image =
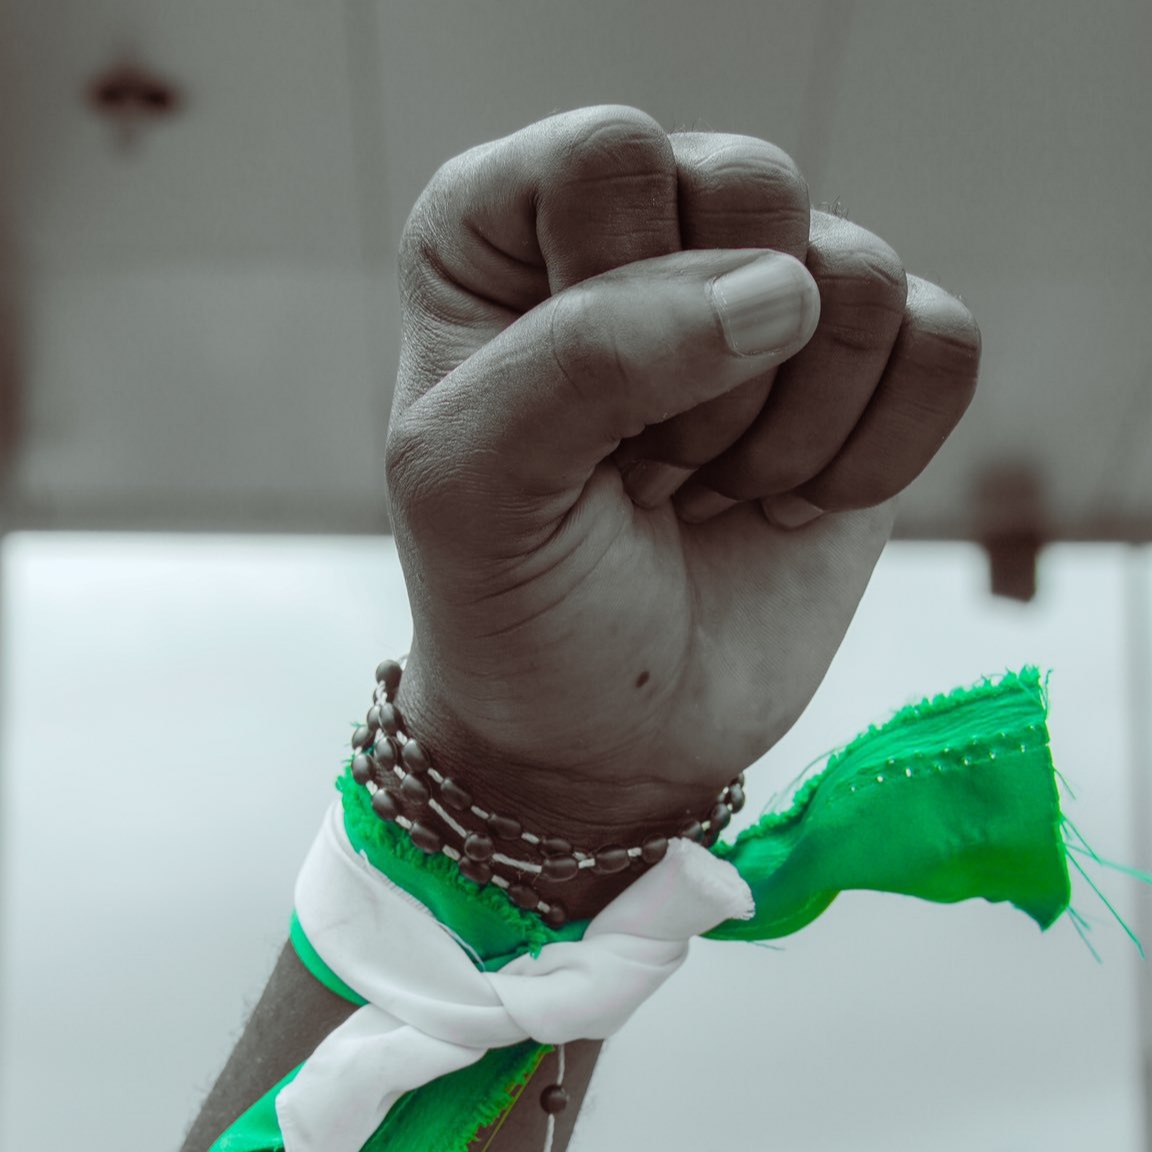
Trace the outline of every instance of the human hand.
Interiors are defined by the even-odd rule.
[[[721,786],[766,751],[799,718],[838,648],[893,523],[892,498],[920,473],[972,398],[979,358],[979,330],[958,300],[906,273],[889,247],[858,226],[809,210],[805,184],[787,157],[761,140],[720,135],[668,134],[633,108],[601,107],[556,116],[456,158],[439,171],[411,213],[400,252],[405,331],[386,457],[394,527],[413,611],[414,637],[398,704],[437,766],[525,824],[591,847],[623,841],[705,811]],[[619,469],[642,459],[674,463],[680,470],[632,469],[626,487]],[[776,301],[749,302],[757,263]],[[588,900],[598,906],[620,883],[607,876]],[[726,323],[715,310],[721,295],[737,308]],[[564,893],[573,914],[595,910]]]

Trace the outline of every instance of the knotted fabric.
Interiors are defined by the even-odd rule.
[[[536,957],[525,954],[493,974],[478,970],[458,941],[419,904],[354,850],[345,829],[342,805],[330,808],[296,882],[296,913],[310,943],[329,968],[368,1002],[324,1040],[276,1101],[276,1107],[286,1152],[359,1152],[403,1093],[478,1061],[488,1049],[532,1039],[546,1044],[607,1037],[617,1031],[687,958],[690,939],[728,920],[751,918],[754,906],[750,889],[734,868],[690,840],[670,840],[668,854],[590,921],[582,940],[547,944]]]

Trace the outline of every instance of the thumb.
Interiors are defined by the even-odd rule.
[[[497,509],[515,514],[520,531],[531,526],[534,507],[551,521],[574,504],[597,466],[614,452],[621,440],[731,390],[797,352],[814,333],[821,309],[818,288],[803,264],[787,254],[761,250],[684,251],[626,265],[567,288],[527,312],[443,378],[403,412],[389,431],[388,472],[394,510],[403,513],[407,493],[444,528],[450,524],[490,529]]]

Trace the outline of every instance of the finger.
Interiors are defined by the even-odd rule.
[[[751,136],[689,132],[669,136],[678,169],[680,243],[683,249],[762,248],[783,251],[802,260],[806,251],[809,225],[808,187],[792,160],[776,146]],[[773,370],[698,408],[651,427],[621,445],[614,458],[625,477],[625,488],[636,504],[649,508],[667,499],[692,472],[731,445],[755,419],[772,384]]]
[[[392,421],[387,445],[388,478],[397,515],[423,521],[412,529],[472,541],[476,549],[514,547],[538,531],[551,530],[571,510],[600,466],[615,479],[616,496],[622,496],[619,474],[606,460],[623,438],[735,388],[791,354],[809,338],[818,321],[819,293],[802,263],[784,254],[736,250],[685,252],[633,264],[576,285],[542,303],[478,352]]]
[[[815,212],[806,262],[821,291],[821,323],[812,340],[796,358],[781,368],[774,387],[755,423],[732,448],[705,467],[675,497],[680,518],[698,523],[735,503],[793,490],[818,474],[835,456],[854,429],[880,380],[903,319],[906,296],[906,276],[898,257],[884,241],[849,221]]]
[[[789,497],[793,511],[765,509],[777,522],[800,515],[810,521],[804,505],[824,511],[840,511],[877,506],[906,488],[924,469],[958,423],[975,395],[981,352],[980,330],[967,308],[944,289],[918,278],[909,276],[906,315],[886,371],[865,412],[837,457],[819,474]]]
[[[400,247],[401,286],[405,307],[405,351],[399,404],[410,403],[471,353],[554,292],[616,267],[679,249],[675,159],[666,134],[652,118],[634,108],[607,105],[555,115],[507,137],[475,148],[448,162],[437,172],[408,217]]]

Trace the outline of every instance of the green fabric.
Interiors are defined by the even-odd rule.
[[[1046,929],[1068,908],[1070,886],[1056,781],[1048,744],[1046,696],[1036,669],[1027,669],[904,709],[881,728],[873,728],[831,758],[825,770],[804,785],[787,812],[768,814],[731,844],[717,844],[716,853],[736,867],[752,887],[757,912],[751,921],[729,921],[706,935],[715,939],[763,940],[796,932],[825,910],[840,891],[855,889],[886,891],[946,903],[978,897],[1012,903]]]
[[[463,877],[454,863],[442,854],[429,856],[414,846],[402,828],[375,815],[368,791],[353,780],[349,766],[335,784],[342,794],[346,830],[354,850],[365,853],[370,863],[426,906],[440,922],[448,926],[478,953],[482,970],[493,971],[526,952],[535,956],[546,943],[581,939],[588,921],[573,921],[556,930],[547,926],[537,915],[518,909],[496,885],[481,888]]]
[[[490,1050],[481,1060],[401,1097],[361,1152],[464,1152],[478,1131],[496,1121],[513,1102],[551,1048],[527,1041],[511,1047]],[[275,1109],[275,1098],[300,1072],[301,1064],[254,1104],[218,1138],[209,1152],[282,1152],[284,1146]]]
[[[296,1076],[303,1065],[300,1065],[277,1084],[231,1125],[214,1143],[208,1152],[282,1152],[284,1147],[275,1110],[275,1098]]]
[[[1047,929],[1068,907],[1070,888],[1062,818],[1048,743],[1046,695],[1038,671],[1030,668],[903,709],[883,726],[871,729],[831,757],[823,771],[802,786],[787,811],[769,813],[730,844],[717,844],[713,851],[734,865],[752,889],[757,911],[750,921],[727,921],[706,935],[713,939],[773,939],[799,930],[822,913],[842,890],[857,889],[888,891],[945,903],[974,898],[1010,902]],[[481,969],[493,970],[556,939],[580,939],[588,922],[575,922],[555,931],[516,907],[495,887],[477,889],[444,856],[425,856],[396,825],[376,819],[366,790],[355,784],[347,767],[337,783],[343,797],[346,830],[354,847],[398,885],[413,894],[475,951]],[[403,1096],[362,1152],[464,1152],[478,1130],[499,1118],[549,1049],[530,1042],[492,1051],[476,1064]],[[210,1152],[276,1152],[283,1147],[275,1121],[274,1098],[295,1072],[249,1110],[217,1142]],[[294,918],[291,938],[302,961],[323,984],[356,1003],[364,1003],[322,962]]]
[[[290,923],[289,939],[300,961],[318,981],[336,995],[358,1006],[364,1006],[368,1001],[354,990],[327,965],[313,947],[300,923],[295,910],[293,910]]]

